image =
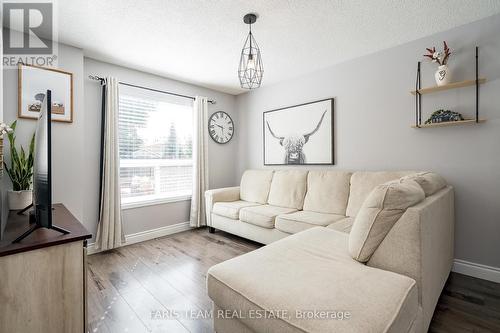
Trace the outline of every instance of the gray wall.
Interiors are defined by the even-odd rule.
[[[500,242],[500,80],[500,40],[498,36],[500,29],[499,15],[387,50],[353,60],[292,80],[261,88],[237,97],[240,129],[239,176],[246,168],[262,168],[262,112],[273,109],[331,97],[335,97],[335,140],[336,164],[332,169],[365,170],[432,170],[444,176],[456,190],[456,258],[500,268],[499,246]],[[440,48],[444,39],[456,53],[451,58],[450,64],[455,80],[474,79],[474,45],[480,45],[480,75],[487,77],[489,82],[481,87],[481,116],[489,120],[478,126],[470,126],[428,129],[415,129],[409,128],[414,122],[414,97],[408,92],[414,89],[417,61],[421,59],[426,47],[435,45]],[[450,108],[472,117],[474,108],[474,88],[470,87],[422,97],[424,117],[439,108]],[[423,63],[423,87],[433,85],[435,65]]]
[[[97,74],[103,76],[112,75],[125,82],[191,95],[202,95],[216,100],[217,104],[209,107],[209,112],[224,110],[237,122],[234,96],[122,67],[85,58],[81,49],[59,44],[58,68],[74,73],[74,120],[73,124],[53,123],[53,201],[64,203],[71,211],[87,228],[95,236],[98,210],[98,188],[101,92],[99,84],[87,78],[88,74]],[[124,210],[123,213],[125,234],[130,234],[188,221],[190,201],[178,202]],[[209,143],[210,188],[230,186],[235,182],[237,171],[233,164],[238,145],[238,135],[236,131],[235,137],[229,144],[219,145],[211,141]],[[17,119],[17,70],[3,69],[3,104],[5,120],[9,123]],[[17,133],[18,143],[26,146],[29,137],[35,129],[36,121],[19,119]],[[11,187],[10,181],[5,181],[2,192]]]
[[[6,182],[4,185],[4,179],[0,174],[0,239],[2,237],[8,211],[4,202],[6,197]],[[3,61],[0,65],[0,101],[3,101]],[[3,35],[4,34],[0,33],[0,54],[3,55]],[[4,103],[0,102],[0,121],[3,121],[3,104]]]
[[[73,73],[74,85],[74,120],[73,124],[53,123],[52,141],[53,145],[53,198],[54,202],[63,202],[79,220],[83,222],[83,203],[84,197],[82,191],[85,181],[81,176],[84,172],[83,153],[84,139],[84,124],[83,101],[84,97],[83,84],[83,52],[79,49],[59,44],[59,68]],[[17,119],[17,69],[3,69],[3,96],[4,118],[9,124]],[[16,131],[17,143],[27,147],[29,138],[35,130],[36,120],[19,119]],[[6,184],[11,187],[10,180]]]
[[[226,111],[237,122],[237,115],[235,109],[235,97],[227,94],[176,81],[87,58],[84,58],[84,65],[85,77],[92,73],[101,76],[115,76],[121,81],[158,89],[189,95],[203,95],[216,100],[216,105],[209,105],[209,113],[219,110]],[[129,234],[173,224],[189,221],[190,200],[178,202],[123,210],[123,220],[125,233]],[[209,139],[209,148],[210,187],[215,188],[229,186],[234,183],[237,171],[233,163],[238,145],[236,133],[234,139],[226,145],[219,145]],[[94,231],[95,217],[97,215],[98,203],[99,141],[99,135],[87,135],[84,152],[86,165],[85,178],[89,180],[85,185],[85,192],[91,200],[86,202],[85,207],[86,214],[91,214],[86,219]],[[85,133],[98,133],[100,126],[100,118],[101,98],[100,85],[94,81],[85,79]]]

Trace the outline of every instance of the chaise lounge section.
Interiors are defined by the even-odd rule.
[[[439,296],[450,271],[453,258],[454,207],[453,190],[441,177],[431,173],[397,172],[355,172],[288,170],[251,170],[244,173],[240,187],[207,191],[206,196],[208,220],[209,225],[268,245],[257,250],[214,266],[207,273],[208,294],[214,302],[214,326],[218,332],[426,332]]]

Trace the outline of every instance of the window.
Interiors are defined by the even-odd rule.
[[[121,85],[119,101],[119,123],[120,182],[122,201],[122,206],[132,206],[181,199],[188,199],[192,193],[192,163],[193,105],[191,100],[137,88]]]

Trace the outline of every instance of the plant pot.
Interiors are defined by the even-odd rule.
[[[8,204],[9,210],[20,210],[25,208],[31,204],[32,202],[32,190],[24,190],[22,191],[8,191]]]
[[[438,86],[440,86],[445,85],[449,83],[451,78],[451,73],[447,65],[441,65],[435,73],[435,79]]]

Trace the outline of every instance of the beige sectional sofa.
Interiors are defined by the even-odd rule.
[[[208,292],[214,303],[214,326],[218,333],[233,332],[425,332],[428,328],[437,301],[451,268],[453,257],[454,207],[453,190],[436,174],[407,172],[350,172],[301,170],[247,170],[242,177],[240,187],[211,190],[206,192],[207,223],[210,227],[226,231],[268,245],[257,250],[214,266],[209,270],[207,278]]]

